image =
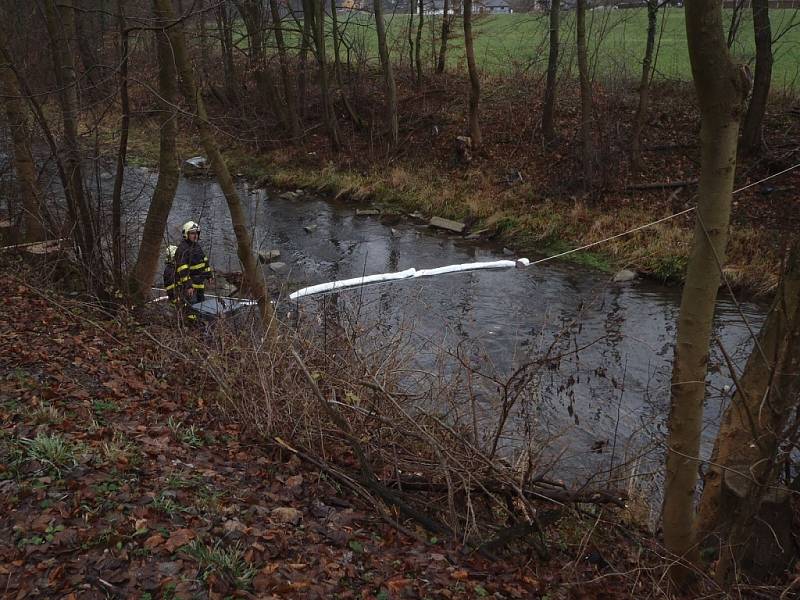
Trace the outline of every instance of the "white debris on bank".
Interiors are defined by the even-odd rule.
[[[305,297],[319,294],[372,284],[463,272],[479,270],[517,268],[524,268],[530,265],[530,261],[526,257],[515,260],[502,260],[487,262],[479,262],[445,266],[437,268],[417,270],[413,268],[402,271],[391,273],[378,274],[319,284],[307,287],[290,294],[289,299],[295,300]]]

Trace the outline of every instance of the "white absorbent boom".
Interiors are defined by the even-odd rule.
[[[296,291],[288,296],[292,300],[296,300],[304,297],[373,284],[410,279],[470,271],[492,269],[524,268],[530,265],[530,261],[526,257],[515,260],[502,260],[486,262],[476,262],[419,270],[412,268],[397,272],[378,274],[331,282],[314,285]]]

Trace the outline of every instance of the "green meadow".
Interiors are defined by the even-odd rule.
[[[476,55],[481,69],[488,74],[540,73],[546,68],[548,21],[545,13],[519,13],[510,15],[476,16],[474,28]],[[647,14],[645,9],[595,9],[586,16],[594,75],[602,79],[639,77],[646,41]],[[775,9],[770,11],[774,43],[773,91],[792,91],[800,87],[800,9]],[[660,11],[658,20],[656,78],[690,80],[691,74],[686,43],[684,13],[682,8],[668,7]],[[361,56],[377,62],[377,46],[373,21],[369,15],[340,13],[338,18],[345,42],[341,52],[344,58],[349,48],[351,59]],[[399,64],[408,65],[408,34],[409,16],[405,14],[387,14],[387,21],[393,60]],[[751,15],[748,11],[743,18],[731,50],[737,60],[753,65],[755,53]],[[574,11],[562,12],[561,36],[562,44],[561,69],[567,73],[575,71],[574,34]],[[424,61],[432,69],[434,45],[437,49],[442,16],[425,14],[422,45]],[[460,38],[461,24],[459,19],[455,24],[448,53],[448,63],[451,68],[464,67],[463,42]],[[729,26],[732,11],[727,11],[725,27]]]

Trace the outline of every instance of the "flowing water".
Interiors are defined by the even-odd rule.
[[[668,403],[670,374],[680,290],[644,280],[614,284],[609,274],[558,260],[529,268],[465,273],[339,292],[338,297],[365,303],[391,323],[413,323],[419,364],[432,368],[443,350],[454,352],[458,345],[484,349],[484,361],[497,372],[506,374],[532,357],[540,356],[556,335],[568,331],[572,348],[583,348],[562,360],[557,370],[547,370],[540,381],[541,407],[532,417],[542,431],[559,434],[555,444],[565,465],[576,473],[610,461],[612,450],[620,457],[634,445],[662,439]],[[307,195],[295,200],[280,199],[278,194],[240,184],[240,192],[245,202],[257,251],[279,249],[286,268],[282,276],[293,287],[409,268],[425,268],[508,257],[495,245],[472,242],[407,221],[388,227],[374,217],[356,217],[354,207]],[[190,218],[201,223],[203,243],[217,270],[238,270],[233,233],[224,198],[214,180],[181,180],[167,230],[173,243],[177,243],[179,225]],[[766,307],[746,302],[739,307],[723,293],[716,308],[715,333],[739,365],[745,360],[752,344],[743,315],[755,331],[762,325]],[[713,437],[730,381],[720,357],[714,350],[706,406],[705,441]],[[132,170],[128,182],[131,222],[142,221],[156,175],[143,170]],[[312,310],[324,300],[310,298],[299,301],[300,309]]]
[[[572,349],[581,348],[563,359],[557,369],[545,369],[539,380],[539,402],[535,412],[525,415],[542,435],[557,436],[547,443],[560,457],[561,476],[582,478],[647,446],[660,457],[669,397],[670,374],[680,290],[644,280],[615,284],[608,274],[559,260],[526,269],[472,272],[340,292],[338,298],[370,306],[370,319],[376,315],[392,325],[412,324],[417,352],[416,363],[423,368],[442,370],[441,353],[465,347],[483,370],[507,374],[533,357],[539,357],[556,336],[566,331]],[[502,249],[487,243],[468,241],[406,220],[390,228],[374,217],[356,217],[355,207],[306,195],[297,200],[280,199],[278,194],[239,183],[257,252],[278,249],[286,269],[278,276],[265,267],[274,285],[278,279],[291,289],[317,283],[391,271],[507,258]],[[224,197],[214,179],[181,179],[168,225],[165,243],[178,243],[180,225],[187,220],[197,220],[202,226],[202,242],[217,271],[239,271],[234,236]],[[742,315],[756,332],[764,319],[766,306],[744,302],[740,309],[723,293],[716,308],[715,333],[739,365],[745,360],[752,344]],[[134,252],[157,176],[147,169],[130,168],[126,172],[126,230],[130,232],[130,253]],[[705,416],[705,452],[715,432],[730,381],[718,352],[713,351]],[[300,312],[315,311],[325,299],[311,298],[298,302]],[[103,188],[112,186],[108,173],[102,179]]]

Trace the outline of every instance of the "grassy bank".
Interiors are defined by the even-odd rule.
[[[500,198],[491,193],[492,202],[487,200],[487,190],[474,181],[445,177],[418,167],[394,167],[388,173],[378,169],[365,174],[329,166],[321,169],[300,168],[282,163],[279,153],[253,158],[231,156],[231,163],[236,170],[255,180],[259,179],[281,188],[306,188],[337,198],[378,205],[388,210],[421,211],[427,216],[440,216],[468,221],[473,231],[487,228],[498,241],[524,255],[552,255],[595,242],[672,214],[663,208],[628,203],[611,212],[587,201],[537,198],[533,186],[522,184],[505,191]],[[562,259],[607,271],[630,268],[664,282],[679,282],[684,274],[692,237],[693,218],[690,214],[603,244],[591,250],[573,253]],[[739,226],[732,229],[726,274],[734,287],[760,295],[769,293],[777,282],[777,253],[772,232],[748,226]]]
[[[524,181],[510,186],[498,181],[501,174],[487,169],[443,170],[437,165],[413,160],[395,160],[392,165],[347,166],[347,155],[340,156],[338,161],[322,158],[299,147],[253,153],[247,145],[232,144],[224,152],[232,171],[254,182],[285,189],[302,188],[338,200],[379,206],[390,212],[422,212],[426,217],[437,216],[467,221],[470,231],[488,230],[485,235],[525,256],[553,255],[610,237],[685,209],[693,200],[686,194],[684,203],[669,202],[666,193],[635,195],[625,193],[608,195],[600,202],[579,194],[548,195],[539,181]],[[561,258],[608,272],[623,268],[634,269],[644,275],[666,283],[677,283],[683,279],[692,237],[693,216],[692,212],[649,228]],[[783,235],[744,214],[732,227],[725,273],[734,288],[755,296],[768,295],[777,283]],[[158,142],[152,123],[142,121],[132,130],[130,155],[133,165],[157,166]],[[203,153],[197,140],[185,135],[179,140],[179,155],[184,158]]]

